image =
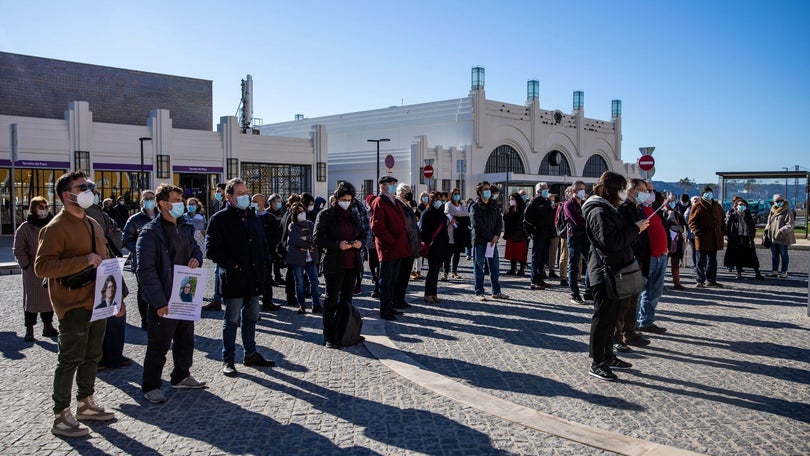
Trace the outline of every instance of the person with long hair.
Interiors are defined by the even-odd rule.
[[[594,312],[591,323],[589,346],[592,360],[588,375],[610,381],[618,379],[611,369],[631,369],[631,364],[616,357],[613,351],[612,337],[619,307],[619,300],[609,298],[606,292],[606,266],[616,270],[635,262],[632,244],[642,231],[650,225],[648,219],[642,219],[633,224],[625,224],[616,209],[626,197],[626,181],[624,177],[616,173],[608,171],[603,173],[593,188],[593,195],[582,205],[586,223],[586,234],[591,240],[594,254],[590,255],[588,263],[588,272],[594,299]]]
[[[286,262],[293,271],[299,314],[306,314],[304,273],[309,277],[310,296],[312,300],[312,313],[321,313],[323,310],[320,304],[320,295],[318,285],[318,249],[314,242],[314,223],[308,220],[306,210],[301,203],[295,203],[290,209],[293,218],[288,227],[288,236]]]
[[[459,188],[452,188],[448,203],[444,205],[444,211],[449,220],[448,225],[448,235],[449,243],[448,254],[444,266],[444,274],[450,273],[450,278],[455,279],[459,279],[458,266],[461,255],[465,250],[471,247],[470,222],[469,212],[461,197]]]
[[[448,220],[444,213],[438,191],[429,193],[429,200],[427,208],[422,215],[420,232],[421,240],[430,248],[427,254],[428,266],[428,271],[425,282],[424,299],[425,303],[440,303],[437,293],[439,271],[447,255],[449,244],[447,225]]]
[[[736,278],[741,280],[743,268],[753,268],[757,279],[765,279],[760,272],[760,265],[755,246],[756,225],[749,210],[747,201],[739,196],[735,196],[732,201],[732,207],[726,212],[726,225],[727,247],[724,259],[724,266],[736,269]]]
[[[324,251],[322,267],[326,285],[323,313],[323,325],[324,345],[328,348],[340,348],[343,336],[341,332],[350,316],[354,289],[356,282],[356,270],[360,267],[361,253],[367,235],[362,230],[359,222],[349,209],[356,194],[355,188],[351,183],[342,181],[334,192],[335,201],[317,215],[314,230],[315,245]]]
[[[38,314],[43,324],[43,337],[56,337],[60,333],[53,325],[54,312],[48,294],[48,290],[42,287],[42,279],[34,275],[34,262],[37,255],[39,230],[53,220],[53,214],[49,212],[49,203],[44,197],[36,196],[30,200],[28,214],[25,221],[20,225],[15,233],[13,247],[13,252],[22,272],[23,286],[23,302],[25,330],[24,342],[35,342],[34,329]]]
[[[789,264],[788,247],[796,243],[794,230],[795,224],[795,216],[788,201],[780,194],[775,194],[765,229],[771,240],[772,266],[772,271],[766,276],[775,278],[777,274],[782,278],[787,278]],[[781,271],[780,268],[780,259],[781,261]]]
[[[514,275],[523,276],[527,265],[528,255],[528,237],[523,226],[523,219],[526,203],[519,193],[514,193],[509,196],[508,203],[509,207],[504,215],[504,237],[506,244],[504,258],[512,263],[510,269],[504,275]],[[520,268],[518,272],[516,268],[519,262]]]

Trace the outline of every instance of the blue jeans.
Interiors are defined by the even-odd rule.
[[[781,265],[782,267],[780,272],[787,272],[789,266],[788,245],[771,244],[772,262],[772,271],[779,271],[780,257],[781,259]]]
[[[640,296],[637,321],[639,327],[647,327],[651,325],[655,322],[655,311],[659,300],[663,293],[664,283],[667,267],[667,254],[650,258],[650,266],[647,280],[645,287]]]
[[[580,297],[578,280],[580,260],[583,256],[586,264],[584,273],[585,287],[585,295],[590,297],[591,291],[587,273],[587,265],[590,246],[589,239],[585,236],[579,237],[569,237],[566,242],[568,251],[568,255],[567,278],[572,298]]]
[[[222,298],[220,288],[221,284],[220,283],[220,270],[218,265],[216,265],[214,273],[214,289],[212,301],[222,301]]]
[[[473,246],[474,274],[474,279],[475,295],[480,296],[485,294],[484,287],[484,262],[487,261],[489,268],[489,273],[493,295],[501,292],[499,281],[499,257],[496,245],[493,258],[486,258],[485,255],[488,243],[485,244],[477,245]]]
[[[532,243],[531,264],[531,283],[536,284],[545,280],[546,276],[544,268],[546,264],[548,264],[549,257],[550,239],[546,238],[539,239],[535,236]]]
[[[393,301],[394,288],[398,277],[401,264],[401,259],[381,261],[379,265],[378,278],[380,301],[380,315],[392,315],[394,310]]]
[[[717,251],[703,251],[699,250],[697,260],[695,267],[697,282],[702,283],[706,281],[712,282],[716,282],[717,266]]]
[[[304,266],[296,265],[289,265],[293,270],[295,281],[296,297],[300,307],[305,307],[304,273],[309,277],[310,293],[313,305],[313,308],[320,307],[320,301],[317,266],[314,261],[309,261]]]
[[[224,361],[234,361],[235,349],[235,342],[237,327],[241,326],[242,343],[245,356],[250,356],[256,351],[255,334],[255,329],[259,316],[259,296],[241,298],[224,298],[225,311],[223,323],[223,348],[222,352]]]

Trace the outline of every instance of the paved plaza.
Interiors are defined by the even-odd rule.
[[[810,455],[810,318],[806,317],[808,250],[791,250],[791,278],[756,281],[747,273],[742,281],[722,269],[719,277],[724,289],[695,289],[691,270],[684,270],[686,290],[674,292],[668,279],[657,322],[670,330],[664,335],[650,337],[653,344],[622,357],[635,365],[630,371],[618,371],[619,382],[603,382],[587,375],[590,306],[571,304],[564,289],[530,291],[527,278],[501,277],[509,300],[480,302],[472,298],[470,262],[462,261],[462,280],[439,283],[440,305],[421,304],[423,280],[414,282],[409,290],[412,306],[398,322],[379,321],[375,301],[365,293],[354,301],[365,316],[366,344],[338,351],[321,347],[320,318],[285,305],[279,312],[263,313],[256,336],[263,355],[278,362],[276,368],[259,370],[238,365],[239,378],[225,378],[220,372],[221,312],[208,312],[196,326],[196,349],[192,374],[199,380],[210,382],[208,390],[178,391],[163,385],[169,401],[161,406],[148,403],[142,396],[140,382],[146,339],[131,297],[125,354],[135,360],[131,366],[98,373],[96,398],[116,412],[116,421],[90,424],[90,438],[64,439],[51,435],[51,388],[57,341],[39,336],[36,343],[24,343],[20,274],[0,276],[0,301],[6,309],[0,318],[0,454],[301,454],[560,455],[622,454]],[[759,251],[762,264],[771,264],[769,252]],[[125,271],[126,280],[134,291],[134,276]],[[170,356],[163,377],[167,380],[172,364]],[[284,290],[275,289],[278,304]]]

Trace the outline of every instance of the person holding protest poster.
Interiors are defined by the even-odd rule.
[[[190,375],[194,348],[194,321],[168,318],[170,296],[177,293],[173,283],[175,266],[187,266],[193,269],[202,265],[202,252],[194,237],[194,228],[183,216],[185,209],[182,197],[183,188],[163,183],[155,192],[160,215],[141,229],[136,246],[137,268],[136,272],[139,283],[143,288],[143,296],[148,305],[148,339],[142,381],[142,389],[146,399],[153,403],[165,403],[167,399],[161,388],[161,377],[168,350],[172,344],[174,367],[171,377],[172,388],[205,388],[205,382],[199,382]]]

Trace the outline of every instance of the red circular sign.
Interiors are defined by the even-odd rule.
[[[423,174],[425,178],[429,178],[428,179],[432,177],[434,173],[434,170],[432,166],[430,165],[426,165],[423,170]]]
[[[638,159],[638,164],[639,168],[643,171],[649,171],[654,168],[655,164],[654,158],[650,155],[644,155]]]
[[[384,162],[387,169],[393,169],[395,164],[395,159],[392,154],[388,154],[387,156],[386,154],[385,160]]]

